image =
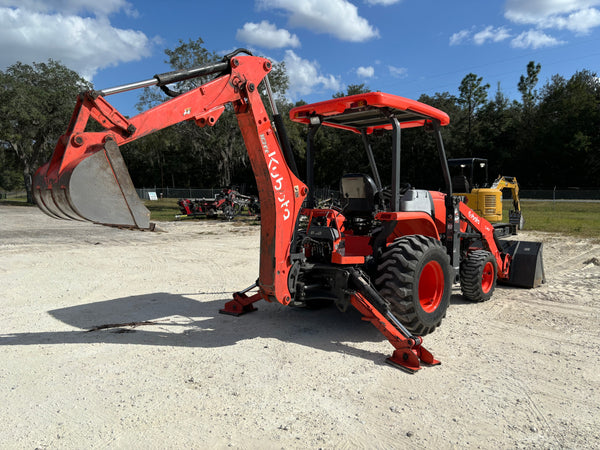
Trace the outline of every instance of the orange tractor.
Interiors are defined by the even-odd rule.
[[[419,102],[383,93],[361,94],[293,108],[290,119],[308,125],[307,174],[302,182],[267,80],[272,65],[267,59],[242,54],[240,49],[218,62],[190,69],[162,74],[148,80],[99,91],[81,93],[67,131],[60,139],[50,161],[39,169],[34,178],[34,196],[39,207],[52,217],[89,221],[106,225],[150,229],[149,212],[138,198],[118,147],[180,121],[193,121],[201,127],[214,125],[228,103],[236,114],[257,182],[261,211],[260,270],[256,284],[235,294],[220,312],[237,315],[255,310],[254,303],[260,300],[296,306],[332,301],[342,311],[352,306],[383,333],[395,349],[388,362],[412,373],[425,364],[440,363],[423,346],[421,336],[433,332],[445,316],[454,283],[459,281],[465,298],[476,302],[490,299],[498,280],[527,287],[534,287],[543,281],[541,244],[501,240],[501,233],[452,194],[452,186],[440,129],[450,121],[444,112]],[[314,198],[314,165],[313,136],[322,125],[354,132],[363,144],[371,165],[371,174],[356,173],[342,175],[340,183],[344,201],[340,208],[316,208]],[[444,175],[445,193],[415,189],[400,182],[401,129],[421,127],[435,138]],[[106,96],[136,88],[157,85],[168,94],[176,95],[167,85],[183,80],[213,74],[213,79],[132,118],[125,118],[106,101]],[[392,179],[383,184],[368,139],[374,132],[389,134],[391,142]],[[259,86],[262,82],[269,97],[273,114],[271,119],[262,102]],[[90,118],[105,128],[99,132],[85,131]]]

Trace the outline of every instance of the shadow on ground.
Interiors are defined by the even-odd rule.
[[[344,353],[370,360],[377,364],[384,362],[384,358],[393,352],[393,347],[385,354],[356,348],[348,343],[373,342],[386,342],[384,338],[375,327],[361,319],[361,315],[351,307],[345,314],[332,307],[316,310],[293,308],[262,301],[257,303],[258,311],[237,317],[217,313],[230,298],[207,301],[200,301],[181,295],[166,293],[152,293],[80,305],[49,311],[50,316],[77,329],[66,331],[47,331],[6,334],[0,334],[0,346],[103,343],[202,348],[228,347],[238,342],[260,337],[277,339],[331,352]],[[87,330],[107,324],[126,324],[132,322],[155,322],[149,325],[112,327],[91,332]]]

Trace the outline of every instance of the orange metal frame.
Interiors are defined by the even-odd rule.
[[[59,140],[50,161],[39,169],[34,178],[36,190],[68,189],[61,185],[61,178],[70,175],[76,166],[85,159],[104,150],[107,141],[122,145],[179,122],[193,120],[200,127],[214,125],[224,110],[226,104],[232,104],[244,139],[257,183],[261,207],[261,233],[260,270],[256,294],[247,295],[248,290],[235,294],[234,299],[226,304],[223,312],[237,315],[256,310],[252,304],[262,299],[287,305],[292,301],[287,281],[292,267],[290,254],[298,216],[308,188],[294,174],[286,162],[279,142],[260,96],[258,85],[271,70],[271,64],[267,59],[250,56],[236,56],[229,61],[230,69],[228,73],[129,119],[120,114],[103,96],[93,91],[80,95],[67,131]],[[422,340],[398,329],[358,291],[350,295],[351,304],[383,333],[396,349],[389,362],[413,372],[420,368],[420,361],[429,364],[439,364],[428,351],[421,346]],[[420,114],[435,117],[443,124],[449,123],[447,116],[438,110],[410,100],[379,93],[372,93],[356,99],[378,106],[390,106],[402,109],[417,109]],[[362,264],[369,249],[368,243],[361,236],[356,236],[353,255],[337,254],[339,264]],[[327,217],[328,224],[334,223],[341,233],[344,217],[333,210],[305,210],[302,214]],[[341,99],[319,103],[323,115],[328,107],[346,108]],[[99,132],[85,131],[91,117],[106,130]],[[420,126],[424,124],[423,120],[403,122],[402,127]],[[409,216],[417,224],[424,222],[424,215],[416,213]],[[430,220],[429,227],[431,235],[436,235],[435,224]],[[395,220],[398,218],[381,216],[380,220]],[[353,103],[352,96],[343,101]]]
[[[112,139],[119,145],[133,141],[151,133],[183,121],[194,120],[199,127],[214,125],[222,113],[226,104],[232,104],[238,120],[257,182],[261,206],[261,244],[259,286],[261,298],[286,304],[291,301],[288,286],[288,275],[290,268],[290,246],[300,208],[307,193],[307,188],[292,172],[286,163],[276,136],[260,96],[258,85],[270,71],[272,66],[268,59],[250,56],[238,56],[230,60],[230,73],[219,77],[199,87],[178,96],[134,117],[127,119],[108,103],[104,97],[95,95],[93,91],[80,95],[67,131],[59,140],[50,162],[40,168],[36,174],[37,189],[50,189],[59,182],[62,175],[71,171],[84,159],[101,150],[106,141]],[[91,132],[85,131],[91,117],[106,129],[101,132]]]

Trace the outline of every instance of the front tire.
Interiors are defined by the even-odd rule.
[[[445,316],[449,304],[453,282],[452,271],[447,253],[441,242],[436,239],[420,235],[412,235],[398,238],[393,241],[382,254],[378,268],[378,275],[375,283],[379,292],[389,303],[391,312],[411,333],[422,336],[433,332]]]
[[[468,300],[474,302],[482,302],[490,299],[495,289],[497,277],[497,267],[495,258],[490,252],[483,250],[475,250],[468,255],[461,263],[460,270],[460,283],[463,296]]]

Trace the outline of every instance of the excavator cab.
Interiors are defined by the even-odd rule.
[[[448,159],[448,165],[452,176],[453,194],[456,196],[464,197],[465,203],[479,215],[492,223],[502,222],[502,193],[497,190],[492,190],[488,189],[488,163],[487,159],[479,158],[459,158],[455,159]]]
[[[453,192],[460,193],[470,192],[472,188],[488,188],[488,163],[487,159],[479,158],[459,158],[457,159],[448,159],[448,164],[452,178]]]
[[[490,186],[488,182],[488,160],[481,158],[457,158],[448,160],[448,164],[452,176],[453,194],[465,199],[465,203],[479,215],[495,225],[499,228],[503,227],[515,234],[517,229],[522,229],[524,225],[524,219],[521,212],[518,183],[514,177],[499,176]],[[503,224],[503,216],[502,193],[503,189],[511,189],[513,207],[509,212],[509,228]]]

